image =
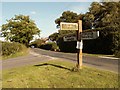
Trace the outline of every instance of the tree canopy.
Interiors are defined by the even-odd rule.
[[[75,13],[70,11],[66,11],[62,13],[62,16],[61,16],[55,20],[55,23],[58,25],[60,25],[60,22],[74,22],[72,23],[77,22],[78,18],[78,17],[77,13]]]
[[[11,41],[12,42],[18,42],[26,45],[27,47],[29,43],[32,39],[33,39],[34,35],[40,35],[40,31],[38,27],[37,29],[37,27],[33,20],[31,20],[29,16],[21,15],[15,15],[15,17],[14,17],[9,20],[7,20],[7,23],[2,25],[2,36],[6,38],[6,39]]]
[[[92,52],[100,51],[100,53],[104,53],[102,52],[108,53],[108,54],[112,52],[114,53],[118,53],[120,50],[120,1],[118,2],[93,2],[90,7],[88,12],[87,12],[84,14],[79,14],[79,15],[73,12],[69,11],[64,11],[60,17],[55,20],[55,22],[59,27],[61,21],[62,22],[71,22],[71,23],[79,21],[77,20],[82,20],[82,24],[83,30],[88,30],[86,29],[92,30],[92,29],[101,31],[100,32],[100,36],[97,40],[87,41],[85,44],[87,48],[87,50],[90,50]],[[61,36],[66,33],[69,34],[70,31],[62,31],[62,29],[59,33]],[[72,32],[71,30],[71,33],[75,33],[74,31]],[[95,50],[91,50],[92,47]],[[96,48],[95,46],[96,44]]]
[[[58,37],[59,34],[56,32],[52,34],[49,36],[49,39],[53,41],[57,41]]]
[[[107,45],[107,47],[111,47],[108,49],[111,49],[114,53],[118,53],[119,50],[120,52],[120,47],[119,49],[120,45],[120,1],[118,2],[100,2],[102,3],[94,2],[92,3],[88,14],[92,14],[94,17],[93,24],[95,28],[100,28],[101,31],[102,29],[101,33],[101,37],[102,35],[101,39],[106,42],[102,42],[104,43],[102,44],[109,43],[105,45]],[[106,41],[105,39],[106,37]]]

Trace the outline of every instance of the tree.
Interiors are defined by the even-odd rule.
[[[37,39],[29,44],[31,45],[29,46],[36,46],[34,47],[38,48],[42,45],[45,44],[45,40],[43,39]]]
[[[93,25],[95,29],[98,28],[99,28],[100,32],[100,37],[99,39],[101,43],[101,48],[99,49],[103,48],[104,48],[103,51],[104,49],[104,52],[106,47],[106,51],[110,51],[111,50],[114,54],[117,50],[118,53],[120,45],[119,43],[120,39],[120,15],[119,11],[120,13],[120,2],[103,2],[99,3],[97,2],[93,2],[91,5],[91,6],[89,10],[89,14],[92,14],[94,17],[93,21]]]
[[[116,26],[114,25],[118,25],[119,21],[118,22],[119,16],[119,4],[120,2],[103,2],[101,3],[95,2],[94,1],[91,5],[90,9],[89,10],[90,12],[89,13],[94,15],[94,24],[95,28],[108,26],[112,25]]]
[[[49,39],[53,41],[57,41],[59,33],[55,33],[57,32],[54,33],[49,36]]]
[[[78,15],[75,13],[68,11],[63,12],[62,16],[59,17],[61,18],[56,19],[55,22],[59,27],[61,21],[62,22],[68,22],[75,23],[79,20],[82,20],[82,29],[85,30],[93,30],[91,29],[99,30],[100,32],[100,37],[95,40],[88,40],[90,41],[84,40],[84,50],[86,47],[87,52],[90,51],[90,53],[95,53],[112,54],[118,54],[120,50],[120,12],[120,1],[118,2],[93,2],[90,7],[88,12],[84,14],[80,14]],[[59,32],[59,36],[63,37],[64,35],[72,33],[77,33],[74,31],[64,31],[60,30]],[[60,39],[61,41],[63,40],[61,39]]]
[[[12,42],[18,42],[23,44],[27,46],[28,46],[29,42],[33,39],[34,35],[39,35],[40,33],[40,31],[37,27],[33,20],[31,20],[29,16],[19,15],[15,15],[15,17],[10,19],[11,20],[7,20],[7,23],[2,25],[2,36],[6,38],[6,39],[11,41]]]
[[[69,11],[65,11],[61,14],[63,15],[59,17],[61,18],[57,18],[55,21],[56,24],[59,25],[60,25],[60,22],[73,22],[73,23],[78,21],[78,17],[77,13],[76,13]]]

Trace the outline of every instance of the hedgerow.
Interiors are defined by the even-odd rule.
[[[8,56],[16,53],[24,50],[25,49],[27,49],[25,48],[27,47],[22,44],[15,42],[2,42],[2,56]]]
[[[45,44],[40,46],[40,48],[48,50],[57,51],[59,51],[59,48],[56,43],[52,42],[54,43],[47,43]]]

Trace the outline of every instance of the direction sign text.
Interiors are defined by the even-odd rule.
[[[68,36],[64,36],[63,39],[65,42],[68,41],[77,41],[76,35],[66,35]]]
[[[95,39],[99,37],[99,31],[92,31],[94,32],[91,31],[89,32],[82,32],[81,36],[82,34],[81,38],[82,37],[83,40]]]
[[[60,25],[60,30],[78,30],[78,23],[71,23],[61,22]]]

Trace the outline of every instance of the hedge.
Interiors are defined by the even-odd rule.
[[[56,43],[52,42],[51,43],[47,43],[43,45],[40,46],[40,48],[48,50],[57,51],[59,50],[59,48]]]
[[[15,42],[10,43],[12,42],[2,42],[2,54],[3,56],[7,56],[17,53],[15,52],[19,52],[25,49],[27,49],[25,48],[27,47],[22,44]]]

